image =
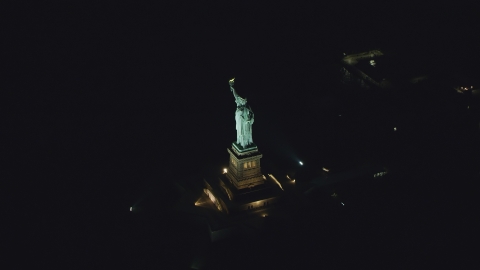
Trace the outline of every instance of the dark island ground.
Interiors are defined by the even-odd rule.
[[[44,5],[20,1],[4,10],[9,11],[5,54],[11,69],[5,74],[8,105],[4,107],[4,180],[14,188],[6,196],[8,247],[17,264],[72,269],[187,269],[197,267],[207,269],[307,269],[311,268],[384,269],[425,269],[450,263],[457,268],[471,266],[477,192],[474,185],[479,179],[479,98],[472,93],[458,94],[452,87],[476,80],[479,57],[471,36],[478,31],[478,23],[468,7],[454,9],[446,6],[406,8],[390,6],[337,4],[329,7],[222,5],[184,5],[172,6],[110,3],[91,5],[81,2]],[[383,164],[390,172],[381,179],[356,179],[316,190],[303,200],[282,206],[291,214],[289,219],[267,218],[260,235],[211,243],[206,229],[171,211],[182,190],[175,183],[197,184],[204,176],[218,174],[228,161],[226,149],[235,138],[234,119],[235,104],[226,81],[236,76],[236,88],[256,113],[252,137],[263,153],[262,166],[266,172],[295,172],[296,181],[306,183],[322,174],[322,167],[330,167],[335,174],[368,165]],[[401,85],[393,89],[367,89],[341,84],[340,61],[343,55],[378,48],[394,58],[388,69],[396,83],[416,72],[429,75],[429,81],[414,85]],[[335,200],[330,196],[333,191],[340,196]]]

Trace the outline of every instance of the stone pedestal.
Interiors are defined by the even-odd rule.
[[[240,146],[236,143],[232,143],[232,147],[226,149],[230,155],[229,165],[226,176],[233,185],[238,189],[250,188],[264,183],[264,179],[261,172],[260,161],[262,154],[258,150],[257,146],[253,143],[245,147]]]

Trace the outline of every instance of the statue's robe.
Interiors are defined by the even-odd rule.
[[[252,112],[248,109],[249,108],[244,107],[242,117],[242,130],[241,137],[242,135],[242,140],[240,144],[244,147],[252,143],[253,143],[252,136],[252,125],[254,120]]]
[[[230,83],[230,88],[234,95],[236,104],[237,104],[237,109],[235,113],[236,126],[237,134],[237,144],[243,147],[253,143],[252,135],[253,113],[250,109],[246,107],[246,100],[237,95],[236,91],[233,87],[233,83]]]
[[[242,145],[243,139],[244,127],[243,110],[239,108],[237,108],[235,115],[236,124],[237,136],[237,144]]]

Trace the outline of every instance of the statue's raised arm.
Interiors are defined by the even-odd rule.
[[[237,107],[245,105],[247,101],[246,99],[240,97],[236,92],[233,86],[234,86],[234,82],[235,78],[234,78],[230,80],[229,79],[230,90],[232,91],[235,98],[235,101],[237,105]]]
[[[235,90],[233,86],[234,86],[234,82],[235,78],[231,78],[233,79],[229,80],[230,89],[233,93],[235,98],[237,99],[238,95]]]

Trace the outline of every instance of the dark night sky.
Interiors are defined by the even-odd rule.
[[[254,137],[257,144],[263,143],[266,151],[287,159],[290,152],[308,157],[314,156],[307,148],[327,145],[321,141],[343,136],[347,140],[356,138],[319,122],[338,111],[354,113],[352,98],[344,98],[336,92],[338,64],[342,52],[352,53],[375,49],[393,52],[405,60],[399,64],[400,70],[421,64],[433,72],[448,73],[453,70],[470,77],[477,76],[479,58],[475,36],[480,30],[478,20],[473,8],[442,5],[372,4],[361,2],[334,1],[323,4],[253,4],[242,1],[228,4],[224,1],[216,3],[153,4],[110,1],[92,4],[81,1],[42,4],[32,1],[15,1],[6,3],[1,54],[9,67],[2,80],[8,103],[3,113],[6,118],[4,132],[11,143],[4,145],[7,167],[12,168],[5,179],[12,179],[16,190],[9,199],[19,209],[12,215],[12,230],[23,235],[13,251],[36,254],[42,248],[47,259],[54,254],[66,254],[67,259],[76,257],[73,253],[89,257],[88,263],[95,265],[97,260],[107,264],[125,251],[117,251],[109,240],[117,236],[104,233],[109,226],[122,227],[118,206],[125,209],[142,195],[142,189],[159,179],[168,183],[169,179],[211,172],[208,164],[217,164],[227,157],[225,149],[235,137],[233,114],[235,106],[226,80],[236,76],[236,88],[242,96],[246,96],[256,115]],[[366,118],[392,108],[388,105],[372,108],[360,104]],[[204,151],[211,153],[196,164],[186,156]],[[421,107],[423,96],[411,102],[412,108]],[[411,118],[393,113],[393,118],[406,122]],[[411,136],[426,138],[436,135],[428,132]],[[407,114],[406,103],[395,104]],[[358,137],[368,137],[367,132],[359,131]],[[90,246],[97,246],[93,255],[89,254]],[[464,167],[470,170],[473,163],[469,160]],[[439,148],[433,143],[424,149]],[[366,98],[365,104],[376,104]],[[132,245],[143,245],[131,239]]]

